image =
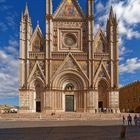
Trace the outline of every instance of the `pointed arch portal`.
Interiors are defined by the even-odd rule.
[[[36,78],[31,82],[30,87],[33,91],[31,95],[33,95],[30,97],[34,99],[33,102],[33,111],[36,112],[42,112],[43,110],[44,103],[43,100],[44,96],[43,98],[44,86],[43,80],[38,77]]]
[[[109,108],[109,87],[106,80],[105,79],[101,79],[98,83],[98,108],[102,110],[105,109]]]
[[[62,106],[63,110],[63,111],[67,112],[84,111],[84,87],[86,87],[86,83],[82,76],[75,71],[65,71],[57,75],[53,81],[52,86],[53,87],[55,88],[55,92],[54,95],[56,100],[54,101],[55,103],[55,108]],[[62,103],[61,101],[62,99]]]

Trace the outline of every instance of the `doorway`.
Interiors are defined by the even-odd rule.
[[[65,111],[68,112],[74,112],[74,95],[66,95],[65,98]]]
[[[103,101],[99,101],[98,103],[98,107],[102,109],[103,109]]]
[[[98,86],[98,108],[104,109],[102,108],[108,108],[109,106],[109,97],[108,86],[106,81],[102,79],[99,83]]]
[[[38,101],[36,103],[36,112],[41,112],[41,103],[42,102]]]

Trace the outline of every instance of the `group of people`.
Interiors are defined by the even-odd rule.
[[[133,117],[129,114],[127,117],[128,126],[131,126],[129,125],[133,126],[132,125],[133,120],[135,125],[136,126],[140,125],[140,117],[139,117],[136,115],[132,118]],[[123,125],[125,125],[125,122],[126,120],[125,116],[123,116]]]

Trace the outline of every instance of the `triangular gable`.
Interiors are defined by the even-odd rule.
[[[80,6],[77,1],[78,0],[63,0],[56,11],[54,15],[54,18],[63,19],[81,19],[85,18],[85,16]]]
[[[59,67],[53,76],[52,78],[53,80],[56,76],[57,75],[62,71],[67,70],[72,70],[70,69],[78,71],[88,80],[88,78],[84,72],[83,71],[81,67],[77,62],[71,53],[69,53],[63,62]]]
[[[102,77],[105,78],[109,81],[110,81],[110,76],[106,69],[104,64],[102,60],[96,72],[94,79],[94,81],[96,81],[98,77]]]
[[[102,27],[100,27],[95,37],[95,48],[94,46],[95,51],[94,49],[95,53],[98,46],[99,48],[98,44],[99,40],[102,44],[103,42],[103,47],[105,47],[106,49],[107,44],[105,36],[101,28]]]
[[[43,43],[45,39],[44,40],[43,34],[40,28],[39,24],[38,24],[35,29],[31,38],[31,43],[33,43],[37,36],[38,37],[39,35],[39,37]]]
[[[101,36],[103,40],[106,40],[105,37],[104,33],[101,28],[100,26],[97,33],[95,36],[95,41],[97,41],[100,36]]]
[[[37,76],[41,77],[42,80],[45,81],[45,77],[43,72],[40,66],[38,61],[37,61],[34,66],[28,78],[27,82],[30,83],[32,79],[32,78],[39,77]]]

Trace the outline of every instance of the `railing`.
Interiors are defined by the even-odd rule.
[[[57,60],[64,60],[68,54],[68,52],[53,52],[52,55],[52,59]],[[29,52],[29,58],[32,59],[45,59],[45,53],[43,52]],[[72,52],[72,54],[76,60],[88,60],[88,54],[87,53],[77,52]],[[100,58],[109,59],[109,54],[105,53],[107,54],[103,53],[96,53],[95,55],[94,53],[94,58],[97,59],[102,59]]]
[[[87,60],[88,58],[88,57],[87,53],[76,52],[72,52],[72,54],[76,60]],[[67,52],[61,52],[63,53],[59,52],[53,52],[52,55],[52,59],[54,59],[61,60],[62,58],[62,60],[65,59],[68,54]]]
[[[95,59],[99,59],[97,58],[101,59],[99,58],[109,59],[109,54],[107,53],[95,53],[94,56]]]
[[[29,58],[32,59],[45,59],[45,53],[43,52],[29,52]]]

